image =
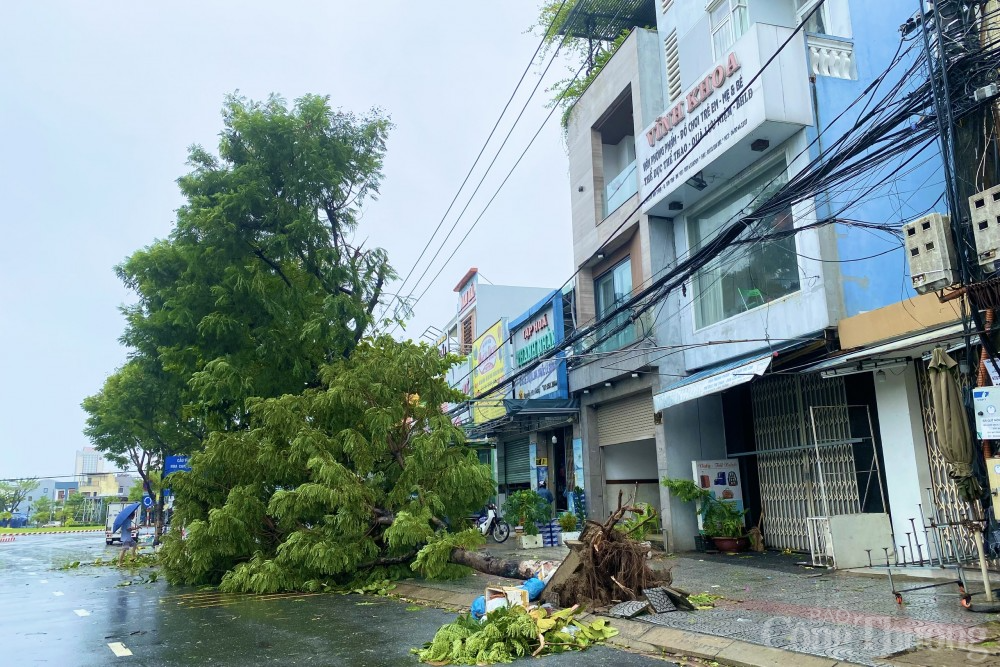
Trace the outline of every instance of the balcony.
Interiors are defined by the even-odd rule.
[[[636,162],[634,159],[629,165],[606,185],[604,196],[604,217],[606,217],[630,199],[638,190],[638,181],[636,173]]]

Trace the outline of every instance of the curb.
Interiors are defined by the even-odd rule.
[[[728,638],[659,626],[641,622],[586,613],[582,618],[588,620],[600,617],[609,619],[620,634],[606,642],[611,646],[659,656],[695,657],[734,667],[781,667],[792,664],[798,667],[863,667],[854,663],[776,648]],[[393,596],[408,598],[414,602],[438,608],[460,609],[465,611],[469,609],[469,593],[454,592],[401,581],[392,592]]]

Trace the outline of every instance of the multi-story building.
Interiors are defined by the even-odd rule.
[[[860,115],[850,104],[889,66],[900,42],[898,28],[913,11],[901,3],[872,4],[849,0],[715,0],[705,3],[666,0],[639,4],[634,28],[570,111],[567,129],[578,319],[585,332],[569,370],[569,386],[582,408],[573,436],[582,439],[589,512],[602,516],[613,510],[620,490],[661,510],[665,541],[670,549],[692,548],[698,528],[693,507],[673,500],[659,482],[665,477],[695,479],[743,503],[772,546],[806,550],[814,517],[852,516],[882,547],[909,517],[918,482],[888,473],[874,373],[836,374],[809,367],[836,349],[837,322],[912,295],[902,250],[867,230],[832,220],[843,214],[836,193],[820,192],[756,219],[752,242],[728,242],[713,260],[659,294],[654,307],[640,314],[623,307],[702,250],[718,245],[721,233],[796,175],[813,166]],[[851,216],[874,222],[899,222],[905,211],[932,208],[943,190],[930,186],[940,162],[931,158],[886,180],[903,199],[874,196],[852,203]],[[921,458],[920,444],[912,443],[890,455],[905,470]],[[608,22],[579,20],[577,25],[604,27]],[[859,191],[870,185],[860,177],[853,187]]]
[[[75,461],[74,473],[78,478],[83,475],[91,474],[104,473],[105,461],[101,453],[91,447],[86,447],[76,452]]]

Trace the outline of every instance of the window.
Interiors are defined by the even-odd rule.
[[[474,330],[474,325],[473,316],[471,315],[461,322],[461,331],[462,335],[461,342],[461,354],[469,354],[471,351],[472,345],[475,339]]]
[[[602,319],[614,311],[617,306],[629,298],[632,293],[631,259],[627,258],[595,280],[595,304],[598,319]],[[632,325],[614,333],[598,346],[598,351],[609,351],[619,349],[635,340],[635,327]],[[600,326],[596,332],[597,336],[603,340],[608,332],[616,330],[629,319],[630,313],[626,310]]]
[[[821,7],[812,14],[806,22],[805,31],[813,33],[824,34],[828,32],[827,8],[825,3]],[[795,4],[797,20],[801,24],[805,16],[809,14],[821,0],[795,0]]]
[[[738,245],[723,253],[694,276],[694,288],[696,328],[704,328],[799,290],[799,278],[794,234],[747,245]],[[689,244],[694,251],[713,239],[719,231],[756,208],[787,180],[785,163],[781,162],[741,185],[725,199],[688,219]],[[757,221],[751,229],[754,236],[779,234],[794,229],[790,207]]]
[[[718,59],[724,56],[727,49],[749,29],[749,19],[747,5],[747,0],[720,0],[716,3],[709,6],[710,22],[714,53],[714,57]]]

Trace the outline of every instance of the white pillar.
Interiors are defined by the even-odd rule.
[[[925,558],[929,552],[921,524],[919,504],[924,506],[924,515],[928,516],[932,510],[926,506],[926,488],[931,486],[928,458],[916,372],[911,363],[902,372],[886,370],[884,380],[875,382],[879,428],[883,453],[885,481],[895,543],[907,545],[906,532],[914,532],[909,519],[914,517],[919,535],[910,536],[921,544]]]

